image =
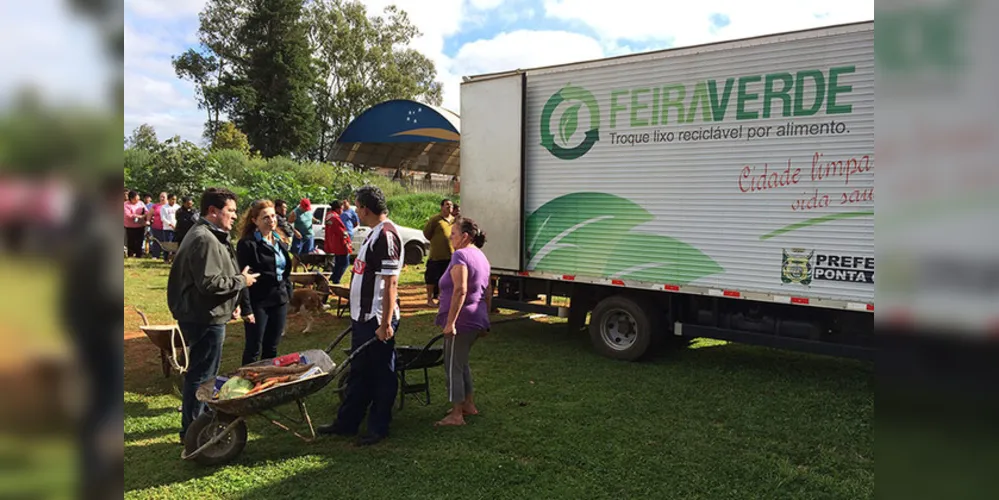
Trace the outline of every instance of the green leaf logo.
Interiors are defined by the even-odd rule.
[[[596,100],[592,94],[584,88],[568,84],[550,97],[543,107],[540,118],[540,126],[541,146],[547,150],[554,156],[562,160],[572,160],[580,157],[587,153],[599,140],[600,111]],[[569,144],[570,140],[579,127],[579,108],[584,105],[588,108],[589,122],[581,141],[577,144]],[[557,131],[552,130],[552,122],[556,109],[564,102],[574,102],[560,117]],[[556,132],[559,137],[561,144],[556,144]]]
[[[723,272],[723,268],[700,250],[675,238],[632,231],[635,227],[655,219],[650,213],[630,200],[604,193],[585,192],[570,194],[551,200],[529,216],[526,223],[525,240],[529,269],[619,279],[627,279],[683,285],[704,277]]]
[[[567,109],[561,118],[559,127],[561,140],[563,144],[568,144],[569,140],[576,131],[578,124],[578,113],[582,104],[576,104]]]

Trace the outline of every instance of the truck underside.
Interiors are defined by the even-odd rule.
[[[499,275],[497,279],[496,307],[566,317],[570,331],[577,332],[586,328],[595,349],[607,357],[625,360],[636,360],[647,354],[654,345],[684,345],[694,338],[709,338],[819,354],[867,360],[873,360],[875,349],[873,330],[873,314],[869,313],[704,296],[579,283],[519,276]],[[568,297],[568,307],[553,304],[553,297]]]

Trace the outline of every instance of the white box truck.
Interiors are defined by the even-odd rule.
[[[484,250],[492,263],[498,289],[497,306],[569,317],[570,328],[583,329],[589,316],[589,334],[597,350],[610,357],[632,360],[644,355],[655,341],[706,337],[865,359],[873,356],[875,78],[873,21],[713,44],[465,78],[461,86],[463,214],[477,220],[490,238]],[[553,307],[552,296],[570,297],[569,307]]]

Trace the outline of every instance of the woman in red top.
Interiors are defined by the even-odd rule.
[[[330,208],[327,212],[325,223],[324,252],[334,255],[334,266],[330,278],[332,283],[339,284],[348,265],[351,251],[351,240],[347,229],[340,216],[342,209],[342,201],[335,200],[330,204]]]

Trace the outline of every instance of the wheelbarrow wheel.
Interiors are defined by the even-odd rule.
[[[241,453],[247,443],[247,428],[245,420],[240,420],[231,430],[216,443],[206,448],[192,459],[202,465],[217,465],[229,462]],[[190,455],[224,431],[237,417],[215,412],[205,412],[190,425],[185,436],[185,454]]]

